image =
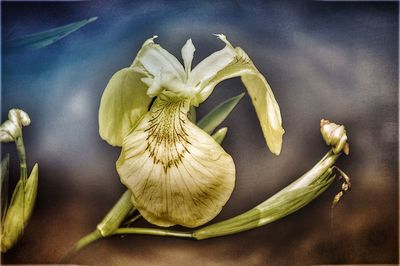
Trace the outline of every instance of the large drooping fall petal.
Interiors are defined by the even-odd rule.
[[[195,227],[203,224],[214,218],[221,210],[229,198],[234,187],[235,177],[235,167],[232,159],[214,139],[187,119],[189,100],[173,99],[161,95],[154,103],[150,111],[144,117],[137,127],[124,140],[122,152],[117,162],[117,169],[123,183],[130,189],[134,206],[138,209],[145,219],[154,224],[161,226],[171,226],[177,224],[189,227]]]

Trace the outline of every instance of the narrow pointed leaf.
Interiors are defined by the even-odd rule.
[[[224,127],[220,129],[215,132],[212,136],[217,143],[221,144],[223,141],[227,133],[228,128],[226,127]]]
[[[197,125],[210,135],[215,129],[218,126],[223,122],[238,103],[240,100],[244,95],[244,93],[242,93],[238,95],[227,100],[220,104],[199,121]]]
[[[96,20],[98,17],[94,17],[87,19],[68,24],[63,26],[40,32],[28,35],[21,38],[10,40],[5,43],[5,48],[14,50],[19,48],[34,49],[42,48],[52,44],[61,39],[78,30],[88,24]]]
[[[1,252],[5,252],[14,246],[18,240],[22,235],[24,231],[24,192],[22,179],[20,179],[14,191],[7,211],[4,219],[4,223],[2,224],[1,241]]]
[[[25,190],[22,179],[19,180],[15,189],[9,206],[2,224],[1,248],[1,252],[5,252],[14,246],[21,237],[22,237],[24,230],[33,211],[34,206],[36,198],[38,185],[38,166],[36,163],[25,185]]]
[[[1,190],[0,188],[1,194],[1,217],[2,225],[4,220],[5,214],[7,210],[8,200],[8,196],[9,176],[9,154],[5,154],[7,155],[2,159],[0,169],[1,175],[0,173],[1,180],[0,184],[1,186]]]
[[[36,200],[38,187],[38,175],[39,173],[38,164],[36,163],[33,168],[31,173],[26,183],[25,190],[24,214],[24,224],[26,225],[28,221],[32,214]]]

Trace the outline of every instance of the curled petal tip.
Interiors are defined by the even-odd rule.
[[[27,113],[20,109],[11,109],[8,114],[8,116],[9,120],[10,120],[16,124],[20,125],[21,126],[28,126],[31,122],[31,121]]]
[[[321,133],[327,145],[332,146],[333,152],[336,154],[343,152],[347,155],[349,154],[349,146],[347,142],[347,136],[345,128],[343,125],[339,125],[329,121],[329,120],[322,119],[320,123],[321,129]]]
[[[142,47],[144,47],[152,43],[154,43],[154,39],[158,38],[158,37],[157,35],[153,35],[152,37],[148,39],[143,43]]]
[[[224,34],[212,34],[222,41],[227,45],[232,47],[231,43],[229,42]]]
[[[8,116],[9,120],[5,121],[4,123],[0,125],[0,141],[3,142],[10,142],[14,141],[19,137],[22,135],[22,127],[24,126],[28,126],[31,122],[31,121],[27,113],[22,110],[18,109],[11,109],[8,114]]]

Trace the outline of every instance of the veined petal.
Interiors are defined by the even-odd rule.
[[[180,62],[174,56],[164,49],[159,45],[154,43],[153,39],[158,36],[155,36],[144,43],[141,50],[138,54],[133,64],[136,65],[139,61],[148,72],[154,76],[158,74],[160,70],[174,74],[182,83],[185,79],[185,71],[182,66]]]
[[[184,65],[186,74],[186,77],[187,79],[191,70],[191,66],[195,50],[195,48],[193,44],[191,39],[188,39],[184,46],[183,47],[181,52],[183,61],[184,61]]]
[[[189,227],[195,227],[203,224],[214,218],[221,210],[230,196],[234,187],[235,177],[235,169],[233,160],[215,140],[191,122],[187,117],[189,106],[189,100],[167,98],[165,95],[161,95],[154,103],[150,111],[141,121],[134,131],[124,139],[121,155],[116,164],[121,180],[132,192],[132,201],[146,220],[160,226],[171,226],[177,224]]]
[[[147,112],[151,99],[147,94],[147,85],[142,82],[143,74],[138,73],[132,68],[124,68],[113,75],[103,93],[100,104],[99,113],[99,133],[102,138],[110,144],[114,146],[121,146],[124,138],[132,129],[136,125],[143,115]]]
[[[192,100],[192,104],[197,105],[204,101],[210,95],[217,84],[222,81],[231,78],[241,76],[242,81],[247,89],[250,96],[260,122],[265,139],[268,146],[272,153],[279,155],[281,151],[282,141],[282,137],[284,133],[279,106],[267,81],[264,76],[260,73],[246,53],[239,47],[234,48],[226,39],[224,35],[219,35],[217,36],[228,45],[223,49],[228,49],[235,54],[234,59],[231,63],[221,70],[207,82],[204,82],[204,86],[200,88],[200,91],[194,100]]]
[[[220,71],[229,65],[235,58],[235,54],[233,50],[227,44],[224,48],[212,54],[199,63],[191,72],[189,76],[188,84],[193,87],[196,87],[203,82],[207,81],[215,76]]]

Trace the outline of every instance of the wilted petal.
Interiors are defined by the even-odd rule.
[[[133,204],[148,221],[159,226],[171,226],[177,224],[189,227],[194,227],[204,224],[216,216],[221,210],[232,193],[235,177],[235,167],[232,159],[215,140],[187,119],[189,100],[167,98],[162,94],[154,103],[151,109],[131,134],[124,139],[123,147],[120,157],[117,162],[117,169],[122,181],[131,191]]]
[[[276,101],[270,86],[263,75],[260,73],[246,53],[239,47],[233,48],[223,35],[218,35],[219,38],[224,41],[227,45],[224,49],[228,49],[235,54],[233,61],[214,76],[200,89],[200,91],[196,97],[192,102],[195,106],[204,101],[210,95],[217,84],[222,81],[231,78],[241,76],[242,81],[247,89],[255,109],[262,128],[262,130],[268,146],[272,153],[279,155],[281,151],[282,141],[282,136],[284,132],[281,119],[280,109]]]

